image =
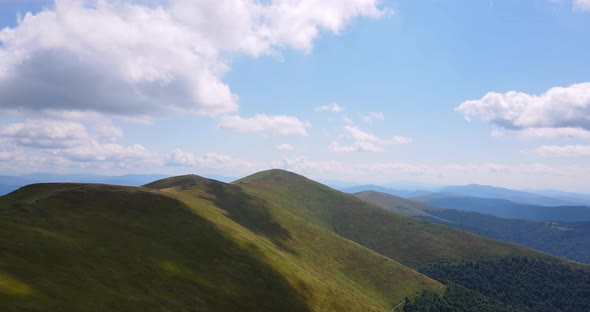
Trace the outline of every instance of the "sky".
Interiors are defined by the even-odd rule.
[[[590,0],[460,0],[325,0],[214,0],[209,1],[169,0],[0,0],[0,174],[15,175],[38,172],[122,175],[132,173],[193,174],[239,177],[273,167],[293,171],[314,179],[357,184],[388,184],[405,181],[442,185],[478,183],[521,189],[557,189],[590,193],[590,58]]]

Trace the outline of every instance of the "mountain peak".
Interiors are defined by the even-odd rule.
[[[206,178],[193,174],[189,174],[187,175],[177,176],[158,180],[144,185],[144,187],[155,189],[159,190],[169,188],[186,188],[210,181],[214,181],[213,180]]]
[[[268,180],[266,179],[277,180],[282,180],[286,179],[292,181],[303,181],[301,180],[312,181],[307,178],[299,174],[289,171],[281,169],[270,169],[255,173],[251,175],[235,181],[235,183],[247,183],[253,181]]]

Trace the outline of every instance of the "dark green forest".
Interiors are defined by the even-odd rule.
[[[547,312],[552,311],[575,312],[590,311],[590,270],[556,261],[542,260],[524,257],[514,257],[495,260],[466,261],[455,263],[441,263],[424,266],[419,270],[429,276],[447,283],[452,282],[476,291],[484,295],[510,305],[518,310],[525,311]],[[467,310],[449,310],[453,311],[469,311]]]
[[[432,210],[427,213],[443,219],[421,216],[415,216],[421,219],[459,229],[465,230],[485,237],[515,243],[545,252],[557,256],[584,263],[590,263],[590,248],[580,248],[580,246],[590,246],[590,222],[539,222],[515,219],[506,219],[479,213],[449,209],[447,210]]]
[[[447,285],[446,291],[442,297],[436,293],[429,291],[425,291],[418,296],[412,299],[406,299],[404,306],[404,312],[517,312],[519,310],[512,307],[499,301],[485,296],[477,292],[458,285],[452,282]]]

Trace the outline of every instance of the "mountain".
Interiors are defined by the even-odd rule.
[[[487,239],[465,232],[419,220],[388,211],[361,200],[352,195],[340,192],[296,174],[276,169],[256,173],[232,183],[243,188],[253,196],[262,198],[302,218],[327,230],[349,239],[411,267],[417,268],[422,264],[445,259],[473,259],[495,257],[524,255],[544,257],[543,255],[523,247]]]
[[[415,217],[425,220],[455,228],[465,230],[486,237],[518,244],[561,257],[584,263],[590,263],[590,249],[579,247],[584,246],[590,246],[590,222],[539,222],[516,219],[510,219],[500,218],[475,212],[469,212],[450,209],[428,211],[432,216],[421,215]]]
[[[588,311],[590,292],[590,268],[519,246],[488,239],[463,231],[400,215],[290,172],[270,169],[228,184],[194,175],[167,178],[139,187],[92,184],[60,183],[29,185],[0,198],[0,311],[377,311],[400,311],[405,308],[421,311],[426,307],[444,306],[445,311],[461,311],[466,307],[480,311],[515,311],[517,307],[536,307],[549,297],[552,311]],[[501,285],[491,284],[478,288],[478,279],[490,276],[503,281]],[[458,265],[469,269],[469,275],[456,275]],[[495,291],[499,287],[512,290],[508,297]],[[540,287],[539,276],[551,287]],[[415,269],[437,277],[438,282]]]
[[[435,218],[435,217],[427,211],[438,209],[420,203],[385,193],[370,190],[352,194],[356,197],[360,199],[396,213],[411,217],[418,216],[425,216]]]
[[[429,275],[435,276],[446,284],[447,288],[442,296],[427,291],[404,301],[404,306],[415,311],[438,311],[435,306],[448,311],[590,311],[590,268],[512,244],[486,239],[468,232],[417,220],[373,205],[348,194],[337,191],[301,176],[280,170],[271,170],[258,173],[234,182],[250,193],[324,228],[328,232],[332,232],[349,239]],[[459,275],[460,268],[470,268],[470,275]],[[419,300],[422,304],[414,307],[413,300]],[[510,294],[502,293],[502,288],[510,289]],[[477,304],[472,303],[469,298],[475,299]],[[551,286],[540,288],[540,284]],[[544,304],[549,309],[541,309]],[[495,284],[496,279],[503,282]],[[485,303],[488,297],[491,303]],[[482,277],[487,279],[480,283]],[[445,303],[440,305],[439,299]],[[458,284],[457,289],[452,283]]]
[[[560,206],[552,207],[533,205],[521,204],[502,199],[479,198],[475,197],[444,195],[428,195],[423,197],[412,198],[412,200],[434,207],[477,212],[504,218],[523,219],[537,221],[556,221],[573,222],[590,221],[590,207],[586,206]]]
[[[443,285],[393,260],[308,222],[259,198],[247,194],[240,187],[196,176],[183,176],[154,182],[142,188],[91,184],[36,184],[27,186],[0,198],[0,311],[323,311],[388,311],[408,297],[416,295],[425,290],[444,292]]]
[[[542,206],[558,206],[577,205],[576,202],[569,201],[527,192],[513,190],[505,188],[474,184],[458,186],[448,186],[437,189],[437,193],[442,193],[442,195],[456,195],[463,196],[484,198],[503,199],[517,203]]]
[[[571,192],[567,192],[556,190],[541,190],[537,191],[529,191],[532,193],[538,194],[543,196],[547,196],[565,201],[574,203],[579,205],[583,205],[590,206],[590,194],[577,193]]]
[[[370,191],[354,194],[359,198],[389,210],[424,220],[471,232],[485,237],[518,244],[554,255],[580,262],[590,263],[590,248],[580,248],[580,246],[590,246],[590,222],[538,222],[525,220],[500,218],[481,213],[437,208],[417,203],[388,194]]]
[[[128,186],[140,186],[158,179],[168,177],[167,175],[155,174],[133,174],[117,176],[108,176],[92,174],[61,174],[39,173],[29,174],[18,177],[16,176],[0,176],[0,196],[7,194],[25,185],[36,183],[99,183]]]
[[[19,188],[21,186],[15,185],[10,185],[0,184],[0,196],[3,195],[7,194]]]
[[[14,176],[0,175],[0,196],[3,195],[7,194],[27,184],[34,183],[34,181],[31,181],[21,177]]]
[[[367,191],[373,191],[385,193],[400,197],[407,198],[415,197],[432,194],[432,191],[422,190],[402,190],[389,188],[381,186],[373,185],[363,185],[359,186],[355,186],[351,187],[341,188],[339,190],[346,193],[357,193]]]

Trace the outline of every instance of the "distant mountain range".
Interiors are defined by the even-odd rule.
[[[459,186],[449,186],[443,187],[437,190],[437,193],[475,197],[486,198],[505,199],[517,203],[533,205],[548,206],[556,206],[575,205],[586,204],[582,201],[570,200],[566,200],[523,191],[518,191],[505,188],[474,184]]]
[[[555,206],[551,207],[545,206],[517,203],[503,199],[473,197],[438,194],[410,198],[411,200],[425,204],[434,207],[467,211],[477,212],[503,218],[522,219],[536,221],[562,221],[567,222],[590,221],[590,206]]]
[[[360,186],[355,186],[343,188],[339,188],[342,192],[351,193],[356,193],[366,191],[375,191],[385,193],[404,198],[409,198],[421,196],[426,195],[434,194],[434,191],[422,190],[417,190],[395,189],[382,186],[372,185],[358,185]]]
[[[459,186],[445,186],[432,189],[397,189],[375,185],[362,185],[343,188],[340,188],[341,191],[349,193],[356,193],[369,190],[385,193],[404,198],[410,198],[426,196],[447,197],[455,197],[462,196],[491,199],[501,199],[510,201],[515,203],[542,206],[571,206],[590,205],[590,194],[585,194],[553,190],[531,191],[521,191],[498,187],[474,184]]]
[[[522,245],[558,256],[585,263],[590,263],[590,249],[582,246],[590,246],[590,222],[542,222],[517,219],[502,218],[476,212],[437,208],[388,194],[374,191],[365,191],[353,194],[361,199],[372,203],[393,212],[467,231],[486,237]],[[543,209],[552,207],[532,206]],[[476,199],[480,200],[490,200],[488,199]]]

